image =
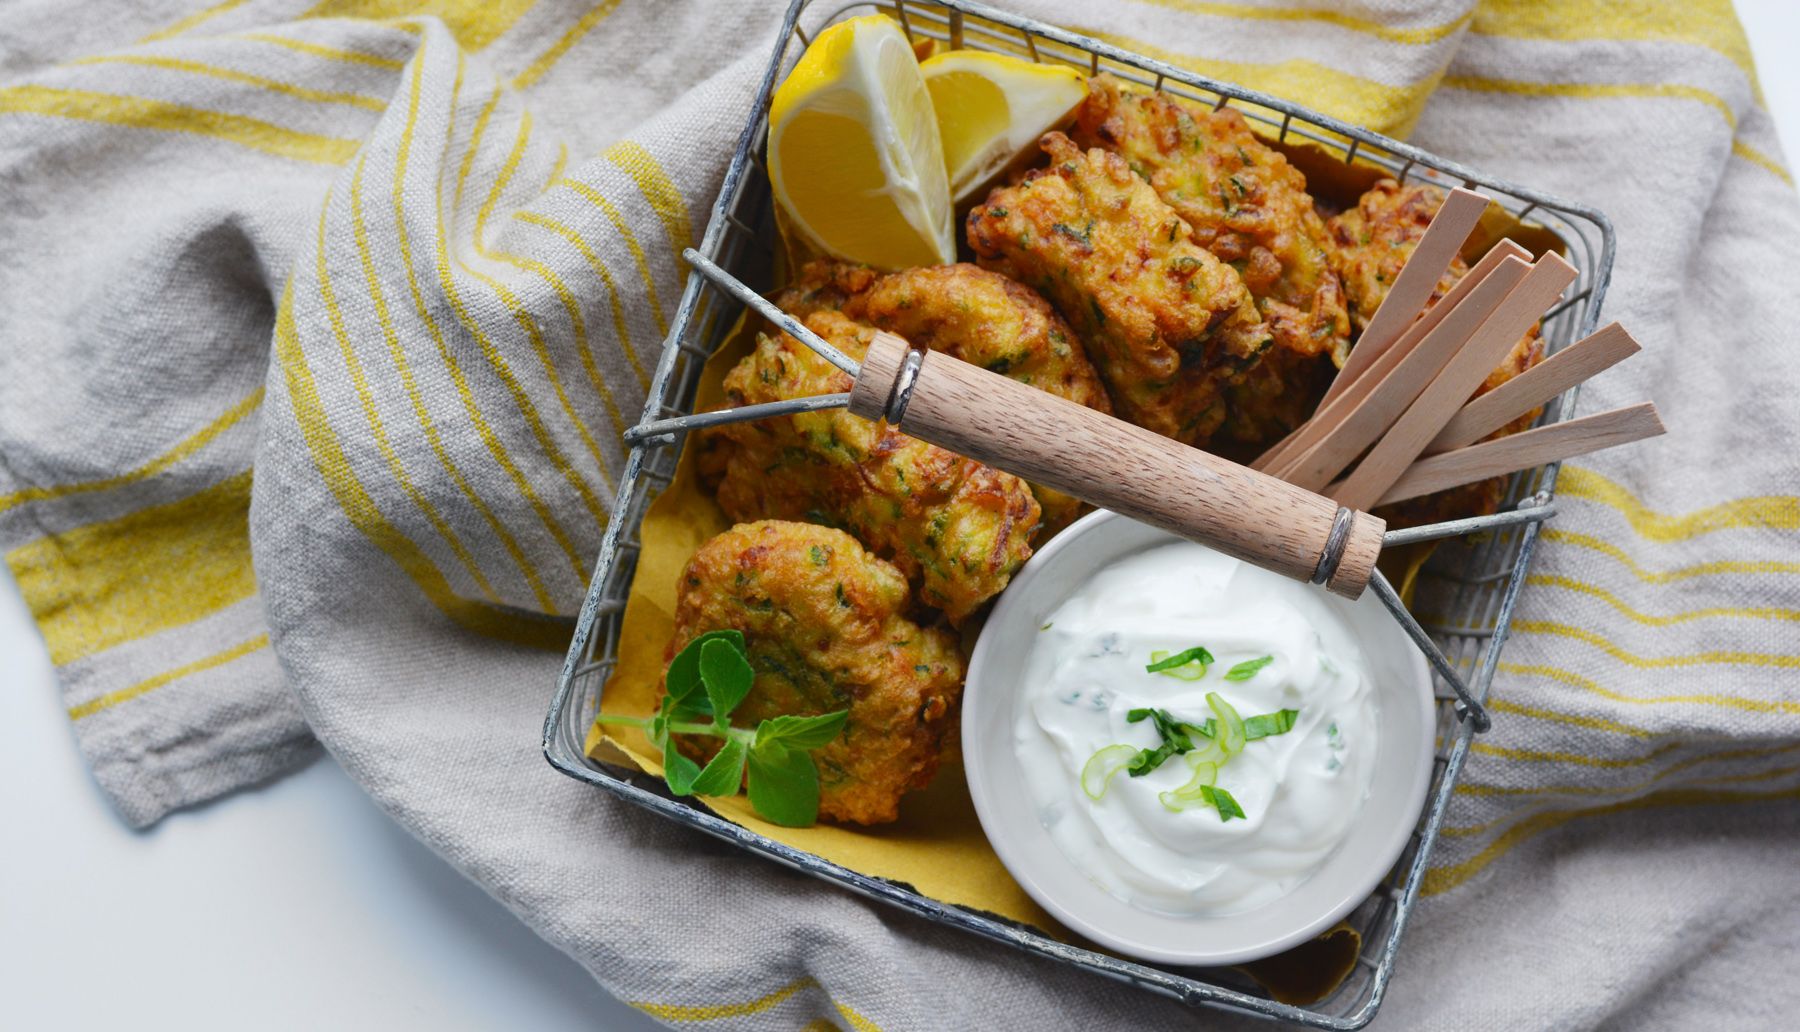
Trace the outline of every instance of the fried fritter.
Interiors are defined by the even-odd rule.
[[[1392,179],[1384,179],[1362,195],[1357,205],[1332,218],[1328,225],[1337,253],[1351,318],[1359,335],[1374,315],[1445,198],[1444,192],[1426,184],[1401,185]],[[1467,264],[1458,256],[1439,282],[1430,300],[1433,304],[1470,270]]]
[[[966,264],[911,269],[879,278],[866,291],[848,301],[844,314],[906,338],[913,344],[934,350],[1091,408],[1110,413],[1111,406],[1095,370],[1069,328],[1045,300],[1029,288],[992,271]]]
[[[839,409],[723,426],[709,432],[713,444],[702,471],[718,479],[717,501],[732,520],[787,519],[826,524],[847,530],[917,585],[921,602],[940,609],[958,625],[1002,588],[1031,554],[1030,542],[1040,520],[1040,508],[1023,480]],[[851,378],[786,334],[760,336],[755,350],[726,375],[726,403],[733,406],[850,390]],[[806,325],[854,358],[863,356],[874,329],[828,309],[808,316]]]
[[[1330,239],[1300,172],[1252,133],[1243,114],[1229,107],[1213,110],[1163,94],[1128,91],[1117,78],[1104,73],[1089,81],[1089,95],[1079,111],[1073,134],[1078,145],[1117,151],[1193,229],[1195,241],[1238,270],[1269,326],[1276,346],[1308,356],[1332,353],[1340,364],[1348,348],[1349,322],[1339,278],[1331,266]]]
[[[1328,225],[1337,244],[1353,318],[1360,332],[1375,313],[1444,200],[1444,192],[1425,184],[1401,185],[1392,180],[1382,180],[1362,196],[1356,206],[1333,218]],[[1498,511],[1507,478],[1494,478],[1396,504],[1377,511],[1394,527],[1413,526]],[[1542,358],[1543,344],[1539,328],[1534,325],[1476,391],[1475,397],[1503,384],[1537,363]],[[1430,303],[1435,305],[1469,270],[1467,263],[1457,256],[1435,288]],[[1487,440],[1528,429],[1538,413],[1534,410],[1495,432]]]
[[[802,321],[816,311],[843,311],[850,300],[868,290],[883,274],[872,267],[826,258],[807,261],[787,287],[776,293],[771,299],[778,308]]]
[[[994,190],[967,218],[968,241],[984,265],[1039,290],[1076,329],[1122,417],[1184,443],[1203,444],[1225,419],[1224,387],[1258,361],[1271,336],[1239,274],[1193,241],[1191,228],[1116,154],[1095,148],[1084,153],[1064,134],[1052,132],[1041,140],[1052,166],[1029,173],[1019,184]]]
[[[801,317],[823,310],[838,310],[856,320],[902,336],[915,345],[946,354],[1110,415],[1112,403],[1079,341],[1053,308],[1031,289],[997,273],[967,263],[911,269],[884,275],[863,267],[820,258],[805,265],[791,285],[773,297],[777,307]],[[1055,534],[1081,514],[1084,505],[1070,496],[1032,484],[1042,512],[1041,540]]]
[[[849,299],[842,310],[850,317],[902,336],[915,345],[943,353],[1074,402],[1111,414],[1111,403],[1079,340],[1049,304],[1029,288],[997,273],[968,264],[910,269],[876,279],[866,290]],[[1043,532],[1047,538],[1081,514],[1082,503],[1070,496],[1032,484],[1042,512]]]
[[[1128,90],[1115,76],[1106,73],[1092,78],[1072,134],[1079,145],[1117,151],[1190,226],[1196,242],[1238,271],[1268,325],[1274,343],[1260,363],[1229,389],[1230,409],[1221,434],[1246,445],[1264,444],[1284,435],[1307,418],[1349,350],[1350,322],[1327,231],[1300,172],[1252,133],[1244,116],[1230,107],[1214,110],[1163,94]]]
[[[743,632],[755,683],[732,717],[745,726],[779,715],[815,715],[849,709],[842,736],[813,754],[821,781],[820,815],[834,820],[870,824],[895,821],[901,795],[926,786],[934,775],[960,700],[963,665],[953,633],[940,628],[922,628],[907,618],[909,587],[898,569],[868,553],[847,533],[807,523],[766,521],[737,525],[703,545],[686,565],[679,583],[670,658],[700,633],[728,628]],[[679,742],[685,752],[704,763],[717,740],[688,738]]]

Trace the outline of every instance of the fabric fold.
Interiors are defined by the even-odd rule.
[[[724,1028],[1211,1027],[1231,1020],[1067,970],[866,902],[653,818],[549,770],[537,749],[541,722],[627,456],[619,433],[636,419],[684,283],[679,251],[699,239],[782,18],[782,5],[616,0],[523,4],[163,3],[112,14],[29,0],[7,14],[0,47],[0,548],[45,636],[80,747],[123,817],[135,825],[290,769],[323,744],[389,813],[626,999],[665,1022]],[[1781,963],[1800,889],[1789,854],[1800,813],[1800,699],[1796,657],[1800,362],[1788,345],[1781,290],[1800,275],[1800,208],[1729,4],[1418,2],[1315,8],[1176,0],[1013,0],[1009,8],[1410,139],[1444,156],[1601,209],[1618,229],[1618,259],[1603,315],[1627,324],[1646,350],[1583,390],[1582,412],[1652,398],[1670,426],[1668,437],[1567,468],[1494,689],[1495,730],[1478,741],[1449,815],[1380,1022],[1397,1027],[1772,1026],[1797,1003]]]

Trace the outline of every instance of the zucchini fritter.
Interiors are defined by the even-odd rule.
[[[702,472],[718,480],[717,501],[734,521],[781,519],[819,523],[847,530],[917,585],[921,602],[940,609],[958,625],[1002,588],[1031,554],[1030,542],[1040,520],[1040,508],[1023,480],[842,410],[830,410],[718,427],[710,432]],[[756,349],[727,374],[724,383],[728,405],[741,405],[850,390],[851,378],[786,334],[759,337]],[[826,309],[809,315],[805,324],[854,358],[863,356],[873,329]]]
[[[969,264],[917,268],[880,276],[865,268],[822,260],[807,264],[794,284],[776,297],[776,304],[791,313],[810,313],[829,308],[839,310],[852,319],[902,336],[916,346],[943,353],[1110,415],[1112,404],[1075,334],[1047,303],[1032,290],[997,273]],[[1032,489],[1041,507],[1044,536],[1052,535],[1081,514],[1083,504],[1069,496],[1033,484]]]
[[[1425,184],[1400,185],[1393,180],[1382,180],[1363,195],[1356,206],[1334,217],[1328,225],[1337,243],[1352,315],[1360,332],[1375,313],[1444,200],[1444,192]],[[1501,477],[1453,488],[1377,510],[1393,527],[1406,527],[1495,512],[1502,501],[1507,478]],[[1474,393],[1476,397],[1506,382],[1537,363],[1543,356],[1543,340],[1535,324]],[[1469,270],[1467,263],[1457,256],[1435,288],[1430,303],[1435,305]],[[1539,413],[1533,410],[1492,434],[1487,440],[1528,429]]]
[[[1383,179],[1362,195],[1356,206],[1332,218],[1328,224],[1337,252],[1351,318],[1359,335],[1372,318],[1444,200],[1444,192],[1425,184],[1402,185],[1391,179]],[[1470,270],[1467,264],[1457,256],[1439,282],[1430,300],[1434,304]]]
[[[846,304],[845,314],[903,337],[916,346],[943,353],[1074,402],[1111,414],[1111,404],[1094,368],[1072,330],[1035,291],[997,273],[964,263],[947,266],[918,268],[884,276]],[[1030,487],[1041,509],[1043,539],[1055,534],[1081,514],[1084,504],[1071,496],[1036,485]]]
[[[1157,92],[1131,91],[1109,73],[1093,77],[1072,134],[1079,145],[1117,151],[1194,230],[1194,241],[1238,271],[1268,326],[1274,343],[1260,363],[1229,391],[1231,406],[1222,434],[1244,444],[1262,444],[1281,437],[1307,418],[1349,350],[1350,323],[1327,232],[1300,172],[1252,133],[1242,113],[1228,107],[1215,110]]]
[[[1120,415],[1139,425],[1189,444],[1203,444],[1225,419],[1224,386],[1255,364],[1270,341],[1270,334],[1239,274],[1194,242],[1191,228],[1116,154],[1098,149],[1082,152],[1068,137],[1053,131],[1041,140],[1052,166],[1029,173],[1019,184],[994,190],[967,218],[968,240],[983,264],[1038,290],[1076,328]]]
[[[936,772],[946,733],[954,727],[964,670],[954,634],[941,628],[922,628],[905,617],[910,592],[903,576],[843,532],[811,524],[767,521],[737,525],[703,545],[684,568],[678,588],[671,658],[702,632],[724,629],[741,630],[755,675],[753,688],[734,712],[735,721],[750,724],[778,715],[816,715],[847,708],[850,712],[841,737],[813,754],[821,782],[820,815],[835,820],[871,824],[894,821],[903,793],[926,786]],[[680,739],[682,750],[704,763],[717,739]]]
[[[1340,363],[1347,349],[1350,326],[1340,281],[1331,264],[1330,239],[1300,172],[1252,133],[1243,114],[1229,107],[1213,110],[1163,94],[1127,91],[1116,77],[1104,73],[1092,79],[1073,134],[1078,145],[1117,151],[1194,230],[1194,241],[1237,269],[1265,318],[1277,346],[1306,355],[1333,354]]]

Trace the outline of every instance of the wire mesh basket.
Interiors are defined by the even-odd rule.
[[[1375,893],[1347,917],[1364,944],[1353,971],[1330,996],[1306,1007],[1277,1002],[1245,975],[1230,969],[1177,969],[1130,961],[1052,939],[1036,929],[924,897],[907,886],[861,874],[728,822],[690,800],[671,797],[661,779],[590,759],[582,748],[616,658],[626,598],[640,551],[640,524],[650,500],[674,477],[681,435],[658,434],[640,440],[630,450],[614,508],[544,729],[543,751],[554,768],[649,810],[868,897],[1022,950],[1187,1002],[1328,1029],[1358,1029],[1374,1018],[1394,969],[1396,952],[1472,738],[1487,719],[1480,706],[1495,671],[1542,519],[1553,510],[1554,464],[1512,476],[1500,516],[1457,522],[1467,534],[1435,554],[1420,579],[1415,610],[1433,615],[1422,621],[1463,684],[1438,676],[1439,744],[1427,806],[1404,853]],[[775,85],[819,29],[850,14],[879,10],[893,15],[910,37],[1101,72],[1210,106],[1233,106],[1269,140],[1310,143],[1346,163],[1362,163],[1400,179],[1479,189],[1518,219],[1554,234],[1578,275],[1568,294],[1542,321],[1546,350],[1553,351],[1594,330],[1613,263],[1614,237],[1609,221],[1591,208],[1563,202],[1276,98],[1181,70],[1084,36],[965,0],[913,0],[835,5],[827,0],[792,0],[727,171],[698,252],[740,280],[765,291],[779,244],[762,156],[769,100]],[[654,374],[642,424],[690,413],[703,364],[729,334],[743,305],[698,274],[690,276]],[[1541,421],[1553,423],[1574,411],[1575,389],[1548,405]],[[1464,688],[1474,707],[1459,705],[1452,687]],[[1419,528],[1418,539],[1441,536],[1443,529]],[[1524,506],[1532,515],[1507,517]]]

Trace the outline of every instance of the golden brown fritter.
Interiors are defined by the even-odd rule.
[[[714,444],[703,470],[718,478],[717,501],[732,520],[787,519],[826,524],[847,530],[917,585],[921,603],[940,609],[958,625],[1002,588],[1031,553],[1030,541],[1040,519],[1040,509],[1023,480],[838,409],[724,426],[710,432]],[[760,336],[755,350],[726,375],[726,404],[741,405],[850,390],[851,378],[786,334]],[[806,325],[854,358],[862,357],[874,330],[833,311],[819,311],[806,318]]]
[[[741,630],[755,675],[753,688],[732,714],[734,722],[745,727],[778,715],[818,715],[848,708],[850,714],[840,737],[813,754],[821,781],[820,815],[835,820],[871,824],[895,821],[901,795],[927,785],[936,771],[946,735],[954,726],[964,670],[954,634],[941,628],[922,628],[908,619],[909,585],[897,569],[866,552],[848,533],[806,523],[767,521],[738,525],[704,544],[688,562],[679,582],[670,658],[706,630]],[[683,739],[682,750],[704,763],[716,739]]]
[[[914,345],[940,352],[1063,398],[1111,414],[1111,402],[1076,336],[1045,300],[1029,288],[994,272],[967,263],[908,270],[877,278],[867,290],[850,299],[843,310],[850,317],[904,337]],[[1032,484],[1041,509],[1044,537],[1052,536],[1082,513],[1082,503],[1070,496]]]
[[[1039,290],[1077,330],[1120,415],[1139,425],[1187,443],[1203,444],[1225,419],[1223,387],[1256,362],[1270,341],[1269,332],[1239,275],[1193,241],[1191,228],[1116,154],[1095,148],[1084,153],[1064,134],[1052,132],[1041,140],[1052,166],[1029,173],[1019,184],[994,190],[967,218],[968,240],[984,265]]]
[[[845,315],[904,337],[915,345],[935,350],[1082,405],[1110,413],[1111,406],[1097,373],[1067,325],[1038,293],[1000,274],[964,262],[956,265],[917,268],[881,277],[844,307]]]
[[[817,311],[842,311],[852,298],[868,290],[884,274],[868,266],[822,258],[807,262],[789,284],[770,299],[783,311],[803,321]]]
[[[1332,218],[1327,225],[1335,245],[1351,318],[1359,335],[1374,315],[1445,198],[1444,192],[1426,184],[1401,185],[1389,178],[1379,182],[1360,198],[1357,205]],[[1468,265],[1458,256],[1440,281],[1430,300],[1434,303],[1468,272]]]
[[[887,274],[825,258],[806,264],[791,285],[774,296],[777,306],[801,318],[822,310],[841,311],[852,319],[902,336],[915,345],[946,354],[1080,404],[1111,414],[1111,402],[1078,339],[1051,307],[1031,289],[1001,275],[968,263],[918,268]],[[1070,496],[1035,485],[1031,486],[1042,510],[1042,541],[1078,517],[1084,505]]]
[[[1382,180],[1362,196],[1356,206],[1331,219],[1329,226],[1337,245],[1353,318],[1360,332],[1384,300],[1398,274],[1444,200],[1444,192],[1426,184],[1401,185],[1392,180]],[[1395,527],[1413,526],[1498,511],[1507,478],[1495,478],[1403,502],[1377,511]],[[1538,326],[1533,326],[1475,392],[1476,397],[1519,375],[1542,358],[1543,344]],[[1469,270],[1467,263],[1457,256],[1437,285],[1429,304],[1436,304]],[[1538,414],[1535,410],[1494,433],[1487,440],[1528,429]]]
[[[1330,239],[1300,172],[1252,133],[1244,116],[1230,107],[1214,110],[1160,93],[1129,91],[1117,78],[1104,73],[1089,81],[1089,96],[1079,110],[1073,134],[1078,145],[1117,151],[1193,229],[1195,241],[1238,270],[1267,322],[1277,347],[1308,356],[1332,353],[1340,364],[1347,350],[1350,327],[1341,285],[1332,265]]]
[[[1117,151],[1193,229],[1195,241],[1239,272],[1268,325],[1274,344],[1229,392],[1230,409],[1220,434],[1245,446],[1266,444],[1284,435],[1308,417],[1349,349],[1350,322],[1327,231],[1299,170],[1254,135],[1242,114],[1229,107],[1215,110],[1163,94],[1128,90],[1117,78],[1105,73],[1093,78],[1073,131],[1077,144]]]

